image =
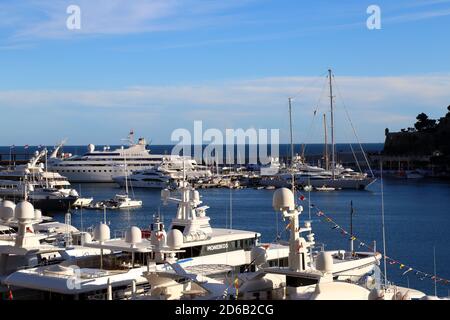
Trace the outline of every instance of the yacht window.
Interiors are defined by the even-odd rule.
[[[287,276],[286,279],[286,286],[289,287],[298,287],[311,285],[316,284],[318,283],[318,279],[312,279],[304,277],[297,277]]]
[[[173,229],[176,229],[182,232],[183,234],[185,226],[173,226],[172,230]]]

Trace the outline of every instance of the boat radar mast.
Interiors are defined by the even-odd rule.
[[[167,205],[168,201],[179,204],[178,205],[176,217],[172,219],[170,230],[177,229],[183,233],[184,241],[186,242],[202,240],[208,239],[212,233],[212,229],[209,223],[210,219],[206,214],[206,210],[210,207],[206,206],[200,206],[202,203],[199,192],[189,185],[187,181],[184,180],[179,182],[179,186],[177,190],[181,195],[179,198],[172,196],[170,189],[165,189],[161,191],[161,197],[164,205]]]

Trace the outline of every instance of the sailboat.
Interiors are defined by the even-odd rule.
[[[88,209],[105,209],[103,208],[112,209],[130,209],[137,208],[141,207],[143,203],[141,200],[133,199],[129,197],[129,193],[128,172],[126,158],[124,158],[124,162],[125,184],[125,194],[116,194],[113,199],[111,199],[104,201],[97,202],[91,206],[85,207]]]
[[[142,206],[142,202],[141,200],[131,199],[129,196],[128,172],[126,158],[124,158],[124,162],[125,182],[125,189],[126,193],[124,194],[116,194],[113,200],[115,202],[117,209],[124,209],[141,207]]]
[[[261,185],[273,185],[277,187],[290,187],[293,173],[296,185],[304,187],[310,185],[315,188],[320,188],[324,187],[337,189],[350,189],[363,190],[375,181],[374,177],[370,177],[365,173],[357,172],[349,168],[345,168],[336,161],[335,131],[334,128],[334,101],[332,79],[332,71],[328,70],[329,89],[330,99],[330,109],[331,117],[330,121],[331,133],[331,160],[328,155],[327,126],[326,116],[324,114],[325,143],[324,154],[325,164],[325,168],[317,166],[310,165],[305,162],[304,155],[300,156],[294,156],[293,147],[291,143],[291,165],[286,173],[282,171],[276,174],[269,176],[263,176],[261,179]],[[290,133],[292,139],[292,117],[291,98],[289,98]]]

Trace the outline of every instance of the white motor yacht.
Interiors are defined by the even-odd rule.
[[[139,138],[137,144],[134,140],[134,133],[130,131],[129,138],[129,143],[128,147],[122,147],[112,150],[106,146],[101,150],[97,150],[93,144],[89,144],[87,152],[81,156],[74,156],[70,154],[65,154],[60,157],[58,154],[63,145],[62,143],[55,148],[50,157],[48,163],[49,170],[66,176],[70,182],[114,182],[113,177],[120,176],[129,175],[134,171],[152,168],[164,161],[178,167],[182,166],[183,161],[195,161],[188,157],[183,157],[176,155],[164,155],[152,154],[146,149],[147,143],[144,138]],[[127,160],[127,171],[126,173],[123,164]]]

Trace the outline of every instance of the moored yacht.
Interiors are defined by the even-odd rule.
[[[0,171],[0,198],[16,201],[24,199],[26,195],[28,200],[37,208],[45,212],[66,211],[73,206],[80,196],[75,189],[70,188],[70,184],[65,177],[57,173],[46,171],[43,163],[37,164],[41,159],[47,155],[47,149],[36,153],[26,165],[19,165],[9,170]]]
[[[182,166],[183,161],[195,161],[189,158],[176,155],[164,155],[152,154],[146,149],[147,143],[144,138],[139,138],[137,144],[134,140],[134,133],[130,131],[129,138],[129,147],[122,147],[112,150],[108,147],[104,147],[103,150],[97,150],[93,144],[89,144],[87,152],[81,156],[74,156],[70,154],[65,154],[60,157],[58,154],[63,144],[58,145],[50,156],[48,163],[49,170],[59,173],[67,177],[70,182],[114,182],[113,178],[117,176],[124,176],[126,169],[129,176],[133,171],[148,169],[158,165],[163,161],[173,164],[175,166]],[[127,163],[127,170],[123,165],[125,160]]]
[[[141,188],[163,189],[172,187],[176,184],[174,179],[169,176],[166,172],[157,168],[150,168],[152,169],[139,170],[132,173],[128,178],[128,182],[132,187]],[[126,186],[127,182],[127,176],[118,176],[113,178],[114,182],[122,187]]]

